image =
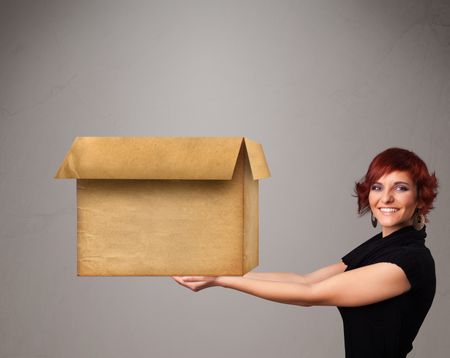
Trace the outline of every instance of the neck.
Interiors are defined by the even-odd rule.
[[[404,227],[412,225],[412,220],[409,221],[404,223],[404,224],[392,227],[382,227],[382,238],[383,238],[399,230]]]

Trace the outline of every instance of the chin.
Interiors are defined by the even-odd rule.
[[[389,227],[394,226],[401,225],[401,222],[390,221],[386,220],[380,220],[382,221],[378,221],[381,225],[382,226]]]

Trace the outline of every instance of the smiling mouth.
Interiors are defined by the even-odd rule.
[[[385,214],[389,214],[397,212],[399,210],[398,208],[382,207],[378,209],[380,210],[380,211]]]

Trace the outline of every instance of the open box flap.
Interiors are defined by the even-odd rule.
[[[254,179],[266,177],[270,175],[261,145],[247,138],[239,137],[77,137],[62,162],[54,178],[98,179],[182,179],[231,180],[240,148],[244,140]]]
[[[267,164],[262,145],[250,139],[245,137],[244,139],[247,153],[252,173],[253,179],[256,180],[269,177],[271,175]]]

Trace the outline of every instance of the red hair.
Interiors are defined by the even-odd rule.
[[[361,216],[370,211],[369,200],[369,194],[372,184],[384,175],[396,171],[407,171],[414,182],[417,188],[418,200],[422,204],[419,212],[424,215],[434,208],[432,204],[437,195],[438,181],[434,172],[430,174],[426,165],[423,160],[414,153],[405,149],[394,147],[385,150],[377,155],[375,157],[370,164],[366,174],[360,181],[355,183],[355,193],[358,200],[358,214]]]

